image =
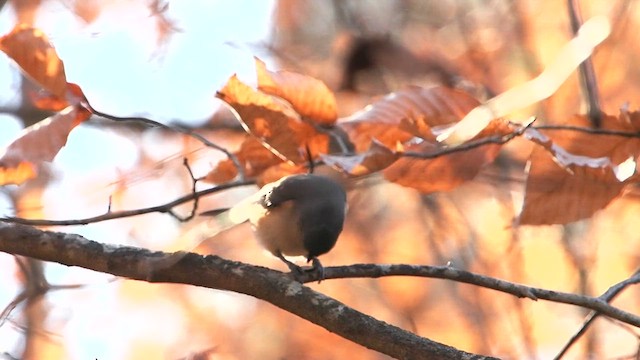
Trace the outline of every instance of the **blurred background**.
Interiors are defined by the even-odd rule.
[[[383,95],[409,84],[428,86],[440,84],[461,88],[485,100],[538,75],[572,36],[567,2],[553,1],[462,0],[242,1],[0,0],[0,34],[8,34],[16,23],[29,23],[46,33],[64,62],[68,81],[79,84],[94,108],[115,116],[142,116],[164,123],[193,129],[226,149],[237,149],[244,135],[235,117],[214,95],[234,72],[248,84],[255,80],[253,55],[265,60],[270,68],[291,70],[319,78],[335,91],[341,116],[347,116]],[[13,309],[0,327],[0,356],[9,359],[376,359],[386,358],[259,300],[232,293],[179,285],[152,284],[0,254],[0,308]],[[513,227],[522,202],[526,161],[532,146],[515,141],[475,180],[451,192],[426,195],[379,180],[354,181],[349,190],[349,212],[344,232],[334,250],[321,258],[325,266],[365,263],[445,264],[535,287],[597,296],[638,269],[640,203],[634,190],[588,220],[562,226]],[[36,181],[0,189],[0,215],[58,219],[83,218],[118,210],[135,209],[166,203],[191,191],[191,181],[181,161],[187,157],[196,176],[204,175],[225,156],[180,133],[127,122],[94,118],[71,131],[67,145]],[[588,312],[577,307],[523,299],[451,281],[404,278],[329,280],[310,286],[376,318],[463,350],[514,359],[544,359],[554,357],[581,325]],[[613,25],[612,34],[593,54],[603,112],[616,116],[625,103],[637,110],[640,9],[633,0],[580,0],[582,17],[605,15]],[[184,224],[165,214],[147,215],[55,230],[81,234],[92,240],[164,250],[189,248],[178,239],[199,220]],[[0,57],[0,147],[9,144],[23,128],[52,115],[34,106],[32,99],[38,91],[2,53]],[[600,318],[565,358],[637,358],[639,331]],[[282,263],[266,254],[255,241],[248,226],[239,226],[200,245],[197,251],[286,271]],[[570,115],[587,111],[577,76],[573,76],[550,98],[515,115],[519,120],[535,114],[542,123],[562,124]],[[256,188],[247,187],[207,197],[199,209],[230,205]],[[613,303],[631,312],[639,313],[638,290],[631,287]],[[188,214],[191,205],[178,209]]]

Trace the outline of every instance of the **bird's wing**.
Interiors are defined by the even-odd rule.
[[[215,236],[220,233],[244,222],[251,221],[254,225],[266,212],[268,207],[264,199],[268,197],[272,190],[282,182],[284,178],[280,180],[266,185],[254,194],[242,200],[231,208],[226,210],[217,210],[205,212],[200,215],[211,216],[210,218],[187,231],[182,237],[187,241],[180,241],[180,250],[190,251],[198,246],[204,241]]]
[[[202,213],[212,217],[194,226],[183,234],[169,249],[165,249],[165,251],[179,251],[165,259],[161,259],[152,267],[157,270],[173,265],[183,257],[185,252],[192,251],[196,248],[203,242],[226,230],[249,220],[254,224],[267,212],[269,206],[265,201],[276,186],[277,187],[286,177],[275,182],[267,184],[254,194],[242,200],[230,209],[220,211],[216,210]]]

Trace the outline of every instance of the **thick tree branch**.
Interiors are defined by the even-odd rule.
[[[39,230],[29,226],[0,222],[0,251],[59,263],[70,266],[77,266],[101,272],[138,280],[187,284],[242,293],[267,301],[274,305],[303,318],[356,343],[396,358],[407,359],[489,359],[489,357],[467,353],[446,345],[435,342],[375,319],[311,289],[274,270],[226,260],[213,255],[203,256],[192,253],[182,253],[170,254],[131,247],[121,247],[98,243],[77,235]],[[180,256],[178,261],[168,266],[157,266],[167,259]]]
[[[417,349],[433,358],[455,354],[457,358],[464,358],[467,354],[417,336],[376,320],[306,287],[273,270],[230,261],[212,255],[204,257],[196,254],[181,252],[171,254],[130,247],[118,247],[94,242],[77,235],[45,231],[22,225],[0,222],[0,251],[65,264],[144,281],[182,283],[243,293],[264,300],[306,319],[359,344],[395,357],[412,358],[416,354],[405,348]],[[325,268],[325,280],[331,279],[394,276],[414,276],[445,279],[471,284],[522,297],[575,305],[593,310],[598,313],[640,328],[640,317],[612,306],[607,303],[625,287],[640,282],[640,276],[634,276],[615,286],[602,296],[597,298],[531,287],[481,275],[447,266],[389,265],[359,264],[355,265]],[[302,280],[308,282],[317,281],[316,277],[303,275]],[[395,346],[379,339],[393,338]],[[366,335],[362,334],[364,328],[368,329]],[[344,324],[344,319],[349,319],[348,325]]]

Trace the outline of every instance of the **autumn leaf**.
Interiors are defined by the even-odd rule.
[[[443,87],[424,88],[412,86],[386,96],[382,99],[350,117],[339,124],[349,135],[358,152],[366,154],[363,147],[375,139],[387,148],[399,149],[408,154],[412,153],[418,155],[414,157],[403,156],[394,162],[389,162],[383,172],[386,179],[404,186],[412,187],[426,193],[437,191],[448,191],[475,177],[482,167],[494,160],[500,149],[500,144],[489,144],[461,152],[442,155],[437,154],[444,148],[435,141],[435,129],[441,129],[458,121],[469,111],[480,103],[468,93]],[[500,136],[513,132],[504,120],[496,120],[474,140],[489,136]],[[352,168],[361,163],[356,161]],[[383,169],[378,162],[378,170]],[[430,153],[434,158],[427,158]]]
[[[321,153],[327,153],[329,148],[329,137],[325,134],[317,132],[313,126],[301,120],[290,104],[277,97],[255,90],[243,83],[234,75],[229,80],[223,89],[217,93],[218,97],[230,105],[238,114],[244,129],[261,141],[263,145],[282,159],[297,164],[309,162],[308,152],[314,157]]]
[[[382,172],[387,180],[409,187],[414,188],[424,193],[430,193],[440,191],[449,191],[459,186],[465,182],[474,179],[483,167],[493,162],[501,149],[501,144],[490,143],[477,147],[462,151],[439,155],[445,148],[439,145],[425,141],[420,143],[410,145],[405,149],[405,153],[420,154],[426,156],[433,155],[433,158],[424,158],[409,156],[404,156]],[[471,141],[476,141],[492,136],[499,137],[513,132],[504,120],[495,120]]]
[[[50,43],[46,35],[40,30],[22,24],[16,26],[10,33],[0,38],[0,49],[16,62],[23,72],[43,88],[53,95],[59,98],[64,99],[66,95],[67,87],[64,66],[53,47]]]
[[[358,152],[366,151],[372,139],[376,139],[387,147],[394,149],[398,143],[403,143],[421,135],[427,140],[433,137],[413,131],[410,125],[412,120],[417,130],[418,120],[422,126],[427,125],[431,128],[452,124],[461,119],[469,111],[479,104],[477,100],[465,92],[444,87],[423,88],[416,86],[410,86],[399,91],[391,93],[362,110],[339,122],[339,126],[347,132]]]
[[[234,153],[244,170],[246,176],[252,178],[257,176],[270,167],[277,164],[282,163],[282,160],[262,145],[262,143],[253,136],[248,135],[241,145],[239,150]],[[233,180],[238,174],[236,166],[231,159],[226,159],[219,162],[214,169],[209,172],[203,180],[209,182],[218,184]]]
[[[4,167],[0,165],[0,185],[16,184],[20,184],[37,176],[37,171],[34,165],[28,162],[22,161],[16,165],[12,167]]]
[[[382,144],[374,140],[371,144],[370,148],[365,152],[350,156],[334,155],[322,155],[321,158],[324,163],[348,174],[354,176],[365,176],[379,171],[387,167],[397,160],[398,156],[397,154]]]
[[[640,139],[617,136],[606,136],[577,131],[543,130],[539,132],[530,129],[525,134],[529,139],[540,145],[532,152],[528,173],[523,208],[519,218],[519,223],[532,225],[549,224],[563,224],[590,217],[597,211],[605,207],[620,194],[626,184],[633,179],[628,175],[621,175],[619,165],[626,162],[630,157],[635,160],[640,154]],[[602,129],[632,132],[637,130],[637,124],[632,121],[635,115],[624,112],[619,117],[603,116]],[[569,126],[590,127],[588,119],[584,116],[577,116],[569,120]]]
[[[206,182],[215,184],[219,184],[231,181],[238,175],[238,171],[235,165],[231,159],[226,159],[219,161],[216,165],[202,180]]]
[[[619,195],[625,184],[616,179],[615,175],[610,167],[597,168],[587,167],[580,167],[571,172],[559,166],[545,149],[539,147],[533,150],[530,160],[530,167],[528,173],[524,204],[523,209],[519,217],[519,224],[526,225],[561,224],[567,223],[590,217],[597,211],[603,208]]]
[[[337,116],[337,108],[335,96],[331,90],[321,81],[312,77],[293,72],[283,70],[275,72],[269,71],[261,60],[255,57],[258,83],[258,89],[268,94],[277,96],[289,102],[295,111],[302,116],[307,118],[316,123],[323,126],[332,125],[336,122]]]
[[[434,130],[429,123],[428,120],[425,116],[413,116],[402,119],[398,127],[401,130],[426,140],[432,143],[437,143],[436,137],[434,134]]]
[[[265,185],[276,181],[286,176],[296,174],[302,174],[308,172],[308,168],[303,165],[292,165],[288,163],[279,163],[281,164],[274,165],[266,169],[257,176],[256,180],[256,184],[260,187]]]
[[[60,111],[70,105],[74,105],[87,100],[78,84],[67,83],[63,63],[50,43],[46,35],[40,30],[24,25],[17,25],[12,32],[0,38],[0,50],[6,53],[20,68],[25,75],[41,87],[47,93],[33,93],[29,95],[33,105],[41,109],[56,111]]]
[[[40,163],[51,161],[66,143],[68,135],[73,128],[90,117],[90,112],[81,106],[70,106],[62,111],[29,127],[0,154],[0,185],[13,184],[19,184],[36,177],[37,173],[36,169]]]
[[[62,110],[70,105],[80,104],[84,102],[88,102],[82,90],[77,84],[71,83],[67,83],[67,90],[65,98],[60,98],[54,95],[40,92],[33,94],[29,94],[31,102],[34,106],[40,109],[48,110],[57,112]]]

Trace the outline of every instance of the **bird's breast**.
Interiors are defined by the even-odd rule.
[[[276,207],[268,209],[262,217],[254,222],[252,222],[256,236],[261,243],[268,251],[277,256],[278,252],[288,256],[298,256],[307,255],[308,251],[305,247],[302,233],[299,226],[298,215],[293,205],[293,201],[287,201]]]

